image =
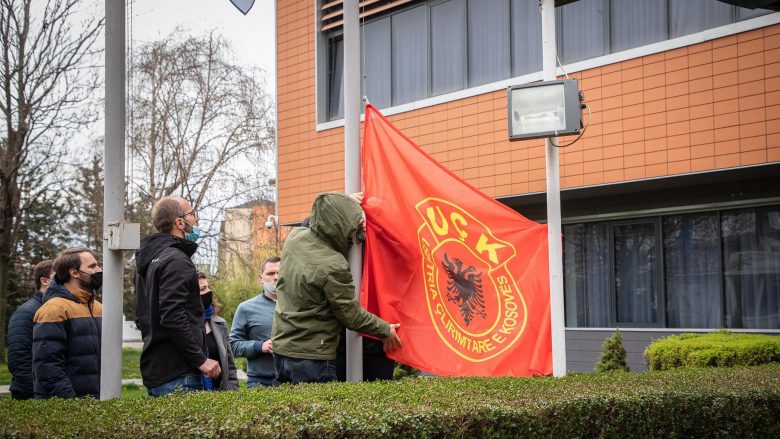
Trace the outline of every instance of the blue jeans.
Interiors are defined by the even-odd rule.
[[[280,355],[274,354],[274,363],[276,371],[276,377],[275,384],[290,383],[294,384],[306,382],[328,382],[336,380],[336,360],[314,360],[293,358]]]
[[[256,387],[263,386],[267,387],[273,385],[273,378],[263,377],[249,377],[245,388],[250,389]]]
[[[203,384],[200,375],[192,374],[185,374],[173,380],[155,387],[147,388],[148,395],[152,397],[159,397],[168,395],[176,391],[187,392],[201,390],[203,390]]]

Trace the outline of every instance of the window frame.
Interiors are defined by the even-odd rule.
[[[780,11],[744,19],[722,26],[634,48],[564,65],[567,73],[573,73],[636,58],[670,50],[780,23]],[[516,85],[542,80],[542,73],[538,71],[490,83],[433,96],[428,93],[428,97],[412,102],[395,105],[382,109],[384,115],[392,115],[475,96],[504,89],[511,85]],[[316,131],[322,131],[344,126],[344,118],[328,119],[327,109],[328,105],[327,72],[322,72],[323,68],[327,69],[327,61],[322,59],[323,46],[327,51],[327,39],[343,31],[324,33],[319,31],[319,19],[322,13],[319,9],[319,2],[314,2],[315,13],[314,17],[316,33],[315,46],[316,65],[318,70],[315,83]],[[606,48],[610,47],[609,16],[605,20]],[[420,5],[415,4],[392,11],[391,15]],[[428,16],[428,27],[430,18],[429,8],[435,2],[424,2]],[[512,44],[512,25],[508,37],[510,41],[510,55],[514,52]],[[428,61],[428,90],[430,90],[430,55]],[[510,58],[510,74],[514,76],[514,61]],[[388,15],[381,15],[364,21],[368,22]],[[739,12],[735,8],[734,19],[739,20]],[[558,74],[563,74],[563,68],[558,67]],[[510,1],[510,16],[512,13],[512,1]],[[428,47],[432,43],[428,37]],[[558,36],[557,43],[563,40]],[[557,27],[556,32],[560,32],[561,28]],[[604,1],[608,8],[609,1]]]

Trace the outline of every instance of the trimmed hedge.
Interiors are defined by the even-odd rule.
[[[370,383],[310,384],[235,392],[187,394],[155,399],[99,401],[92,400],[0,401],[0,435],[14,437],[414,437],[710,437],[736,436],[780,437],[780,364],[752,368],[686,369],[636,374],[625,373],[575,374],[562,378],[422,378]]]
[[[650,370],[665,370],[681,367],[727,367],[740,365],[749,366],[780,362],[780,337],[767,335],[735,333],[724,331],[704,334],[683,334],[670,336],[654,341],[644,350],[644,357]]]

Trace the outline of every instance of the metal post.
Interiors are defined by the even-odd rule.
[[[105,32],[105,122],[104,185],[104,226],[103,267],[104,272],[103,293],[103,308],[101,354],[100,396],[101,400],[121,397],[122,334],[123,318],[123,268],[122,251],[109,249],[108,241],[109,231],[108,224],[120,222],[124,220],[125,169],[125,1],[105,0],[106,27]]]
[[[561,221],[560,196],[559,157],[557,148],[552,144],[551,138],[545,138],[546,158],[547,194],[547,215],[549,254],[551,322],[553,361],[553,376],[561,377],[566,375],[566,360],[563,279]],[[541,9],[543,52],[543,81],[556,80],[556,40],[554,0],[540,0]]]
[[[345,125],[344,129],[345,149],[345,193],[360,192],[360,148],[359,139],[361,100],[360,51],[358,0],[345,0],[343,4],[344,40],[344,105]],[[363,380],[362,341],[359,335],[351,331],[347,331],[346,338],[346,367],[347,381],[354,382]],[[349,261],[357,296],[360,290],[362,271],[362,255],[360,246],[356,244],[349,251]]]

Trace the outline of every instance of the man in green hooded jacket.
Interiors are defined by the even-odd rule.
[[[402,345],[395,330],[401,325],[389,323],[363,309],[355,297],[355,288],[347,259],[347,253],[355,239],[364,237],[364,215],[360,206],[353,198],[341,193],[324,193],[316,197],[310,219],[310,227],[297,229],[288,236],[283,250],[282,263],[277,284],[277,304],[275,309],[272,335],[277,383],[326,382],[336,380],[336,352],[342,327],[382,339],[386,350],[393,351]]]

